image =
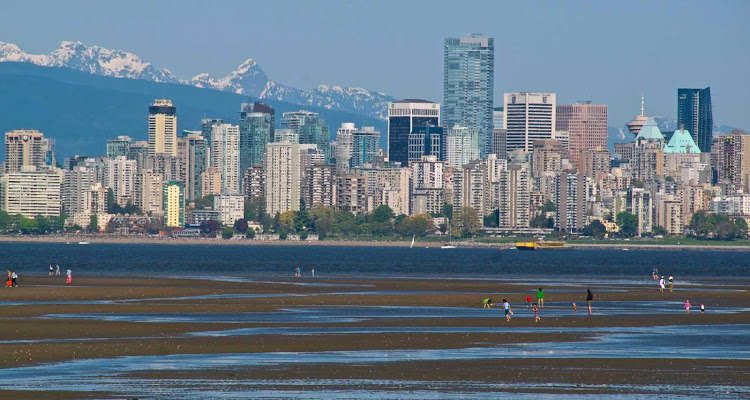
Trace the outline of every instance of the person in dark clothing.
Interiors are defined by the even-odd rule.
[[[587,295],[586,300],[588,308],[588,313],[589,315],[592,314],[592,308],[593,294],[590,289],[587,289]]]

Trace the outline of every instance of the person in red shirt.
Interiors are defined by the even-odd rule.
[[[527,307],[530,307],[532,300],[530,293],[529,295],[527,295],[526,299],[526,303]]]

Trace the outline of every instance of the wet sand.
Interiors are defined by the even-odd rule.
[[[264,282],[230,282],[178,279],[77,278],[69,288],[59,276],[24,277],[19,287],[0,289],[0,365],[2,369],[36,366],[52,362],[130,356],[162,356],[186,354],[251,354],[461,349],[543,345],[582,342],[593,346],[607,346],[595,337],[608,328],[651,328],[655,333],[673,326],[730,326],[750,323],[750,312],[742,309],[750,304],[747,280],[731,280],[729,286],[710,280],[687,287],[677,286],[674,293],[659,293],[649,276],[636,283],[601,282],[590,286],[577,286],[573,283],[545,284],[545,307],[537,324],[523,302],[534,287],[529,283],[509,283],[498,280],[343,279],[258,279]],[[478,360],[422,360],[366,363],[282,364],[271,368],[248,365],[229,369],[159,369],[126,373],[132,378],[179,380],[189,379],[242,380],[244,385],[267,381],[308,380],[310,390],[324,390],[316,382],[334,379],[348,380],[503,383],[522,384],[551,393],[566,393],[583,384],[582,393],[643,393],[637,386],[666,385],[749,387],[750,363],[747,359],[717,359],[713,358],[679,359],[666,357],[490,358]],[[289,331],[317,328],[360,328],[362,333],[294,334],[265,333],[222,336],[199,336],[203,333],[229,331],[245,328],[285,328]],[[22,392],[24,398],[121,398],[132,393],[120,392],[59,391],[54,386]],[[138,316],[205,316],[206,322],[150,322],[107,320],[101,317]],[[505,322],[500,302],[507,297],[516,312],[511,322]],[[586,315],[585,288],[595,292],[594,315]],[[490,297],[497,303],[493,309],[481,311],[481,298]],[[10,386],[2,386],[0,397],[18,397]],[[688,298],[695,308],[687,316],[681,305]],[[455,315],[447,317],[431,317],[431,309]],[[314,318],[322,310],[331,312],[333,319]],[[709,311],[701,316],[697,307],[703,302]],[[293,283],[330,284],[334,286],[297,285]],[[627,385],[631,388],[608,389],[613,385]],[[393,328],[393,332],[376,332],[384,327]],[[529,391],[515,386],[505,391]],[[579,304],[577,314],[572,311],[572,302]],[[642,343],[657,348],[665,343]],[[420,331],[416,328],[434,328],[434,331]],[[439,328],[456,328],[442,333]],[[210,321],[218,316],[223,322]]]

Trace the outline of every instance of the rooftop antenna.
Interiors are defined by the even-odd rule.
[[[641,116],[644,116],[644,95],[642,91],[641,102]]]

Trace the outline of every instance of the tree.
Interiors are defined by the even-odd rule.
[[[337,231],[345,235],[350,233],[354,231],[355,227],[354,221],[355,219],[354,215],[350,212],[346,211],[339,211],[334,214],[334,220],[335,226]]]
[[[247,232],[247,237],[254,240],[256,233],[254,229],[249,229]]]
[[[714,227],[712,219],[708,213],[704,210],[698,210],[692,215],[691,220],[689,224],[689,228],[693,231],[698,238],[706,238],[710,232],[712,232]]]
[[[107,195],[107,212],[110,214],[117,214],[116,209],[116,207],[120,207],[119,206],[115,200],[114,193],[112,188],[108,188]]]
[[[302,210],[294,212],[293,224],[295,232],[300,232],[308,228],[310,224],[309,213],[305,210]]]
[[[655,226],[652,231],[653,235],[656,236],[663,236],[667,234],[666,228],[662,226]]]
[[[98,231],[98,216],[95,214],[94,214],[90,216],[90,219],[89,230],[93,232],[94,231]]]
[[[734,222],[733,222],[727,217],[722,215],[718,220],[715,231],[717,239],[730,241],[735,239],[737,231],[737,228]]]
[[[555,204],[548,200],[546,202],[540,211],[543,213],[551,212],[555,211]]]
[[[312,209],[308,213],[308,217],[310,221],[310,228],[319,235],[320,238],[324,238],[333,228],[333,220],[334,212],[332,208],[323,205],[319,203],[313,205]]]
[[[451,219],[453,218],[453,206],[452,204],[444,203],[442,209],[442,213],[444,217]]]
[[[201,228],[205,233],[210,234],[215,232],[219,230],[220,228],[220,224],[218,221],[211,219],[212,220],[205,221],[201,224]]]
[[[41,215],[38,215],[34,218],[36,222],[36,233],[41,234],[45,234],[48,232],[49,228],[49,223],[46,217],[45,217]]]
[[[533,228],[540,228],[545,229],[554,227],[554,219],[550,217],[546,217],[542,212],[536,216],[530,221],[530,226]]]
[[[380,205],[370,214],[369,219],[374,222],[380,223],[385,222],[390,222],[395,216],[395,215],[392,209],[386,205]]]
[[[229,239],[233,237],[234,233],[234,229],[230,227],[227,227],[222,230],[222,238],[225,239]]]
[[[281,228],[279,232],[279,236],[280,240],[286,240],[289,234],[289,233],[288,229],[284,228]]]
[[[9,226],[10,220],[10,215],[5,211],[4,210],[0,210],[0,230],[5,231],[7,231]]]
[[[249,200],[245,200],[244,205],[244,219],[247,221],[260,221],[261,217],[265,214],[265,197],[255,197]]]
[[[248,224],[246,220],[241,218],[241,219],[236,220],[234,224],[234,230],[240,233],[241,233],[245,234],[248,230]]]
[[[590,224],[584,227],[582,233],[587,236],[590,236],[600,238],[604,237],[606,234],[606,227],[598,220],[593,220]]]
[[[290,232],[294,227],[294,222],[295,212],[290,210],[280,214],[279,219],[278,226],[282,229],[286,229]]]
[[[402,220],[397,226],[397,231],[404,236],[423,236],[429,232],[434,231],[435,227],[432,217],[428,214],[420,214],[416,215],[410,216]]]
[[[480,227],[478,214],[472,207],[462,207],[454,214],[454,218],[451,225],[451,231],[456,235],[462,237],[470,237],[476,235]]]
[[[636,217],[632,214],[626,211],[624,211],[617,214],[616,218],[616,222],[623,236],[628,237],[633,236],[637,232],[638,226],[638,221]]]
[[[442,233],[440,234],[444,234],[447,232],[448,228],[448,227],[446,223],[442,223],[438,225],[438,230]]]
[[[748,226],[746,222],[743,218],[736,218],[734,221],[736,228],[736,234],[738,238],[746,238],[748,235]]]
[[[493,212],[488,215],[484,217],[484,226],[487,227],[491,227],[493,228],[498,226],[499,220],[499,209],[495,209]]]

